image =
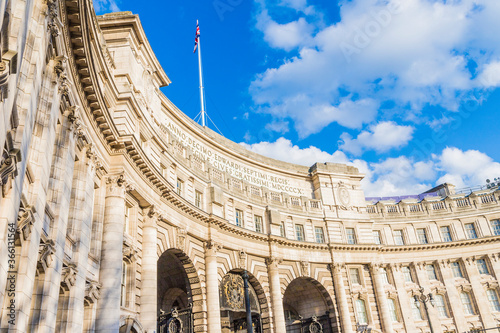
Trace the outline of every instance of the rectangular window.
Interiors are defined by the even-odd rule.
[[[304,229],[303,225],[296,224],[298,225],[295,225],[296,236],[296,240],[300,241],[304,241],[305,239],[304,233]]]
[[[467,237],[469,239],[474,239],[478,238],[477,235],[474,223],[467,223],[469,224],[465,224],[465,228]]]
[[[242,227],[243,225],[244,219],[243,215],[243,211],[238,209],[236,209],[235,212],[235,221],[237,226]]]
[[[281,222],[280,225],[280,236],[282,237],[286,237],[285,229],[285,225],[284,222]]]
[[[387,269],[386,268],[383,268],[381,269],[382,279],[385,284],[390,284],[388,277]]]
[[[410,300],[411,306],[413,319],[416,320],[423,320],[422,314],[420,306],[420,303],[417,305],[413,298]]]
[[[500,235],[500,220],[496,219],[498,220],[492,220],[491,223],[492,228],[493,232],[494,235],[496,236]]]
[[[367,324],[368,322],[366,308],[365,301],[361,299],[357,299],[356,302],[357,318],[357,322],[360,324]]]
[[[358,268],[350,268],[349,270],[350,274],[351,284],[355,285],[353,284],[359,285],[361,284],[359,270]]]
[[[126,262],[123,261],[122,264],[122,268],[121,285],[121,289],[120,306],[125,307],[126,305],[127,289],[126,291],[127,273],[127,266]]]
[[[399,321],[398,320],[397,314],[396,307],[394,299],[390,298],[388,298],[387,301],[389,309],[390,316],[392,321],[395,322]]]
[[[203,198],[202,192],[198,191],[195,191],[195,206],[199,208],[202,208],[202,196]]]
[[[453,276],[456,278],[463,278],[463,275],[460,263],[458,262],[452,262],[451,265]]]
[[[474,311],[470,297],[470,295],[469,294],[465,292],[461,292],[460,294],[460,298],[463,306],[463,309],[466,315],[474,315]]]
[[[436,267],[432,264],[428,264],[430,265],[426,265],[426,269],[429,281],[430,280],[438,280],[435,268]]]
[[[124,233],[128,233],[129,232],[130,218],[130,207],[127,205],[125,205],[125,212],[124,229]]]
[[[397,245],[405,245],[404,239],[403,236],[403,230],[394,230],[393,233],[396,246]]]
[[[491,311],[496,312],[500,312],[500,304],[498,299],[498,295],[496,291],[492,289],[488,289],[487,291],[487,295],[490,306]]]
[[[315,227],[315,238],[317,243],[324,243],[325,241],[324,236],[324,232],[322,227]]]
[[[436,295],[435,296],[435,301],[436,307],[438,311],[438,314],[440,318],[448,318],[448,315],[445,302],[444,297],[443,295],[438,294]]]
[[[347,243],[350,244],[356,244],[356,239],[355,232],[354,228],[346,228]]]
[[[418,239],[420,244],[428,244],[428,238],[427,240],[426,230],[422,228],[423,229],[417,229],[417,233]]]
[[[262,217],[257,215],[254,216],[255,228],[256,232],[261,233],[263,232],[262,227]]]
[[[380,231],[376,230],[372,232],[373,236],[373,239],[375,244],[380,245],[382,244]]]
[[[408,283],[412,283],[413,281],[413,280],[410,267],[408,266],[403,266],[402,269],[404,280],[404,281]]]
[[[489,275],[489,270],[486,262],[485,259],[479,259],[476,261],[478,269],[480,274]]]
[[[183,181],[178,178],[177,179],[177,185],[176,190],[178,195],[182,195],[183,189]]]
[[[450,226],[442,226],[440,229],[443,242],[450,242],[453,240],[451,236]]]

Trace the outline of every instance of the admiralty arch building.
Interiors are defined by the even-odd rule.
[[[150,47],[138,16],[126,11],[96,17],[91,0],[0,0],[0,147],[0,332],[187,332],[298,332],[449,333],[477,332],[500,327],[500,192],[496,187],[461,194],[450,184],[443,184],[421,195],[392,198],[366,198],[361,186],[362,174],[352,166],[321,162],[308,167],[281,162],[251,152],[187,118],[159,89],[171,83]]]

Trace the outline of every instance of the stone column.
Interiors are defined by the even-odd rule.
[[[481,283],[481,277],[474,257],[469,257],[464,260],[466,269],[467,275],[471,284],[473,293],[469,295],[475,298],[475,302],[472,303],[477,304],[477,309],[481,318],[484,328],[493,328],[498,326],[492,315],[491,310],[489,307],[489,302],[485,301],[488,299],[485,289]]]
[[[104,221],[99,280],[101,285],[100,294],[101,297],[97,304],[96,323],[96,331],[113,333],[119,331],[120,307],[120,290],[123,256],[123,233],[125,218],[125,196],[127,189],[126,182],[123,175],[108,177],[106,181],[107,184],[106,191]]]
[[[442,332],[441,323],[438,316],[436,308],[432,306],[430,302],[425,305],[421,301],[421,311],[423,315],[424,319],[428,319],[429,325],[432,325],[434,332],[438,333]],[[427,294],[432,291],[431,286],[427,273],[426,267],[426,263],[420,262],[415,264],[415,268],[417,276],[420,286],[424,288],[424,294],[428,295]],[[434,267],[438,276],[438,271],[436,266],[434,264]],[[426,312],[425,307],[426,305],[428,313],[428,318],[425,317],[427,316]],[[410,301],[414,301],[412,298]]]
[[[221,330],[220,307],[219,296],[219,287],[217,265],[217,253],[222,247],[222,245],[213,241],[205,242],[205,253],[206,297],[207,316],[208,326],[208,333],[219,333]]]
[[[393,278],[397,292],[399,300],[399,307],[401,311],[406,332],[418,332],[413,318],[410,303],[414,300],[410,298],[406,289],[403,275],[401,271],[401,265],[392,265],[391,270],[393,274]]]
[[[456,328],[458,332],[466,332],[469,328],[465,319],[465,315],[462,306],[460,297],[454,282],[455,278],[454,278],[450,268],[450,261],[440,260],[439,263],[440,270],[444,281],[450,306],[449,310],[450,314],[454,320]]]
[[[157,224],[159,219],[161,219],[161,215],[156,211],[154,206],[151,206],[147,214],[143,228],[142,265],[142,269],[141,312],[141,322],[146,332],[155,332],[157,323],[157,264],[158,260],[157,249]]]
[[[347,333],[353,333],[353,324],[351,321],[351,316],[347,299],[346,290],[342,274],[343,268],[343,263],[336,263],[332,265],[333,270],[333,274],[335,293],[337,298],[339,302],[339,314],[341,318],[342,326],[342,332]]]
[[[280,277],[279,272],[278,265],[282,262],[281,258],[269,257],[267,260],[269,279],[270,286],[271,292],[272,312],[273,318],[274,332],[286,332],[286,327],[283,304],[283,299],[281,291]]]
[[[383,279],[382,272],[383,267],[379,264],[373,264],[369,266],[371,268],[374,280],[374,285],[380,312],[382,331],[385,333],[392,333],[393,329],[392,320],[390,314],[387,300],[387,296],[385,292],[384,283]]]
[[[96,166],[99,162],[91,150],[90,144],[85,150],[86,159],[78,162],[75,168],[75,173],[70,216],[68,233],[75,239],[75,251],[73,257],[73,261],[77,268],[74,287],[70,291],[70,295],[67,313],[67,323],[66,327],[68,332],[81,332],[83,328],[84,316],[84,300],[85,296],[88,258],[90,249],[91,231],[93,207],[92,208],[94,193],[94,179]]]

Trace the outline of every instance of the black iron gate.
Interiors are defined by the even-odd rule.
[[[287,325],[287,332],[294,333],[333,333],[331,326],[331,321],[328,314],[318,317],[314,316],[310,318],[305,319],[301,319]]]
[[[161,314],[158,318],[157,325],[157,329],[158,333],[194,333],[194,328],[192,306],[186,309],[178,310],[175,308],[169,313],[165,313]]]
[[[260,333],[262,332],[262,328],[260,315],[256,314],[252,314],[252,322],[253,332],[256,333]],[[242,319],[235,320],[234,323],[234,328],[235,332],[247,332],[247,323],[246,318],[240,318]]]

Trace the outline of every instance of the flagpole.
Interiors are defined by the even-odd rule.
[[[203,88],[204,90],[203,83],[202,72],[201,51],[201,36],[198,36],[198,42],[197,49],[198,53],[199,71],[199,76],[200,92],[201,112],[202,122],[202,126],[205,127],[205,110],[204,99],[204,95]],[[197,23],[198,25],[198,20]]]

